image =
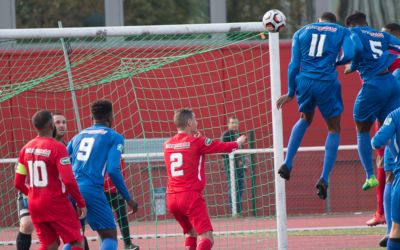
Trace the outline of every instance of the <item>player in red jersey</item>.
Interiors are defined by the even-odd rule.
[[[19,224],[19,231],[16,238],[16,246],[17,250],[29,250],[31,245],[31,236],[34,229],[32,221],[29,213],[28,206],[28,202],[27,197],[20,192],[18,192],[17,204],[18,210]],[[67,130],[66,123],[66,118],[63,114],[59,113],[53,113],[53,118],[56,131],[54,131],[53,136],[56,140],[66,145],[64,138],[65,134]],[[85,242],[85,249],[90,249],[86,247],[88,242]]]
[[[205,201],[202,196],[202,192],[205,186],[204,158],[206,154],[221,153],[229,153],[241,147],[247,139],[243,135],[233,142],[222,142],[210,139],[200,135],[197,130],[197,122],[194,114],[191,109],[181,109],[174,112],[174,120],[178,133],[164,143],[164,157],[168,174],[167,197],[167,205],[169,210],[181,226],[186,237],[185,246],[187,250],[208,250],[212,248],[213,242],[213,230],[207,209]],[[199,238],[199,243],[197,246],[197,235]]]
[[[68,198],[68,192],[77,202],[79,218],[83,218],[86,214],[86,207],[73,175],[69,157],[65,146],[53,138],[55,127],[52,115],[48,110],[40,110],[32,118],[33,124],[38,132],[38,136],[26,144],[20,151],[16,171],[14,183],[15,187],[28,196],[28,202],[29,212],[40,242],[40,249],[58,249],[59,243],[59,237],[61,237],[64,243],[70,243],[73,250],[83,250],[83,238],[80,229],[80,225],[77,214]],[[29,176],[29,186],[26,185],[26,177]]]

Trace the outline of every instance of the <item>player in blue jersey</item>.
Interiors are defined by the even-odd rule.
[[[400,145],[400,107],[390,113],[385,120],[382,126],[377,133],[373,138],[371,143],[373,148],[378,149],[382,147],[386,144],[390,144],[385,148],[388,148],[391,154],[392,161],[394,162],[393,172],[395,176],[392,186],[391,201],[391,215],[392,225],[389,237],[387,244],[387,249],[400,249],[400,177],[399,173],[400,169],[400,150],[398,145]]]
[[[347,63],[353,56],[353,50],[348,30],[340,25],[336,24],[336,17],[333,13],[326,12],[320,18],[318,23],[309,24],[297,31],[294,35],[292,43],[292,54],[291,61],[289,65],[288,86],[288,93],[279,98],[277,102],[278,109],[282,107],[293,99],[296,93],[299,109],[301,116],[297,123],[293,127],[289,141],[287,154],[284,163],[280,168],[278,172],[282,178],[289,180],[292,167],[293,159],[301,143],[303,137],[306,131],[313,119],[316,106],[318,107],[326,122],[329,131],[326,139],[325,148],[325,154],[322,173],[320,178],[316,185],[317,195],[322,199],[326,199],[329,177],[335,162],[340,138],[340,118],[343,111],[343,104],[341,94],[341,86],[337,79],[337,75],[336,66]]]
[[[370,143],[370,130],[376,118],[380,125],[389,113],[400,106],[400,84],[389,71],[388,68],[396,58],[396,55],[390,53],[389,49],[400,51],[400,40],[390,34],[378,31],[368,26],[366,20],[366,15],[360,12],[356,12],[345,18],[346,26],[350,27],[352,41],[355,51],[352,62],[345,72],[348,73],[358,70],[363,82],[362,87],[357,96],[354,106],[354,112],[353,114],[357,129],[357,135],[358,153],[366,174],[366,180],[362,187],[363,190],[367,190],[380,184],[374,175],[372,159],[372,149]]]
[[[120,169],[120,160],[124,145],[124,140],[122,136],[111,128],[113,120],[112,103],[106,100],[95,101],[91,106],[91,115],[94,122],[94,125],[82,131],[71,140],[67,147],[69,153],[71,157],[74,174],[81,192],[87,204],[87,220],[91,228],[98,233],[102,241],[100,249],[108,250],[117,249],[117,232],[113,214],[103,190],[104,188],[104,175],[107,172],[119,192],[123,198],[132,209],[131,213],[137,212],[137,204],[132,198],[124,182]],[[138,247],[133,249],[140,249]]]

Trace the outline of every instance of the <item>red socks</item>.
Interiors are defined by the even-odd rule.
[[[201,239],[198,245],[197,250],[211,250],[212,246],[212,245],[211,241],[207,238],[203,238],[202,241]]]
[[[386,177],[384,168],[382,167],[378,167],[377,170],[377,178],[379,182],[379,184],[376,189],[376,193],[377,205],[377,210],[376,212],[381,215],[385,214],[384,213],[383,202],[383,198],[385,186]]]
[[[196,250],[197,244],[197,237],[186,237],[185,242],[185,250]]]

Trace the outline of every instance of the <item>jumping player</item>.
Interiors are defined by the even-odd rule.
[[[350,65],[345,72],[348,73],[358,70],[363,82],[362,87],[357,96],[354,106],[354,114],[353,114],[357,129],[357,140],[359,157],[366,173],[366,180],[362,187],[363,191],[371,188],[376,187],[379,183],[374,174],[372,160],[372,149],[370,143],[370,130],[376,118],[380,124],[381,124],[389,113],[400,106],[400,85],[389,71],[388,68],[397,57],[390,53],[389,48],[400,52],[400,40],[390,34],[377,31],[367,25],[366,15],[360,12],[356,12],[345,18],[346,26],[350,27],[352,41],[355,48],[355,54]]]
[[[32,119],[33,124],[37,130],[38,136],[29,142],[21,149],[18,160],[15,177],[15,187],[28,196],[28,204],[30,216],[38,236],[41,250],[50,249],[57,249],[59,245],[59,237],[61,237],[64,243],[70,243],[73,250],[83,249],[83,239],[80,229],[80,224],[76,213],[71,203],[68,199],[68,193],[72,196],[77,203],[79,217],[83,218],[86,214],[85,202],[80,193],[76,182],[73,175],[69,157],[65,146],[53,138],[53,134],[55,130],[52,114],[46,110],[36,112]],[[26,176],[29,176],[29,187],[26,185]]]
[[[206,154],[221,153],[229,153],[236,149],[240,148],[247,138],[242,135],[236,141],[230,142],[222,142],[210,139],[199,135],[197,129],[197,123],[195,115],[191,109],[178,109],[174,115],[174,120],[178,133],[164,143],[164,158],[166,165],[168,175],[167,194],[167,202],[169,210],[181,226],[186,237],[185,246],[187,250],[208,250],[212,248],[213,244],[213,230],[207,210],[206,203],[202,196],[202,192],[205,185],[205,180],[204,159]],[[197,246],[197,235],[199,238],[199,243]]]
[[[102,241],[100,250],[112,250],[117,249],[117,233],[112,210],[108,204],[107,199],[104,193],[104,175],[107,172],[119,192],[130,207],[133,213],[137,211],[137,204],[132,198],[124,182],[120,169],[120,162],[124,144],[124,140],[122,136],[111,128],[113,120],[112,103],[106,100],[101,100],[94,102],[91,106],[91,114],[94,125],[83,130],[70,141],[67,148],[72,160],[73,170],[79,187],[88,207],[87,220],[90,227],[98,233]]]
[[[277,102],[278,109],[293,100],[295,93],[301,114],[300,118],[293,128],[290,137],[288,145],[288,149],[284,163],[279,169],[278,172],[282,178],[289,180],[291,171],[293,167],[293,160],[307,129],[310,125],[313,119],[316,105],[319,109],[328,127],[328,133],[325,144],[325,154],[322,173],[316,185],[317,193],[320,199],[326,199],[329,181],[329,177],[334,165],[336,159],[340,137],[340,120],[343,107],[340,84],[337,79],[336,65],[346,64],[353,55],[353,50],[348,30],[340,25],[336,24],[336,16],[332,13],[327,12],[322,14],[318,23],[309,24],[297,31],[294,35],[292,43],[292,54],[291,61],[289,65],[288,82],[288,93],[279,98]],[[342,49],[343,53],[339,56]]]

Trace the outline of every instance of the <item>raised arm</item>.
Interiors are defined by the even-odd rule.
[[[356,33],[352,32],[350,36],[354,50],[354,54],[352,60],[349,70],[350,71],[346,73],[353,72],[358,69],[357,68],[361,58],[361,54],[364,48],[362,43],[359,37]]]
[[[239,148],[243,145],[246,140],[246,136],[242,135],[236,141],[230,142],[223,142],[216,140],[212,140],[208,138],[204,137],[200,137],[199,139],[201,144],[201,154],[225,153],[229,153]]]
[[[338,65],[342,65],[346,64],[352,60],[354,56],[355,52],[355,51],[352,40],[351,40],[350,36],[350,32],[348,31],[345,36],[343,41],[342,48],[342,54],[340,58],[336,64]]]
[[[298,35],[299,37],[298,32],[296,32],[293,37],[292,42],[292,53],[288,71],[288,91],[287,95],[290,97],[294,97],[296,90],[296,86],[295,79],[298,74],[300,70],[300,57],[301,57],[299,40]]]

